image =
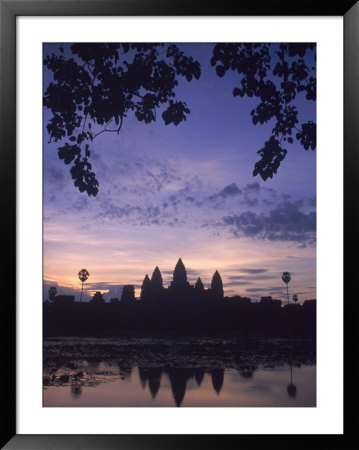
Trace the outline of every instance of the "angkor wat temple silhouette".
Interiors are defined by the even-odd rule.
[[[249,297],[224,297],[223,281],[217,269],[213,275],[210,288],[205,289],[200,277],[193,286],[188,282],[186,269],[180,257],[173,272],[173,280],[166,289],[163,285],[163,278],[157,265],[151,277],[146,274],[142,284],[140,299],[135,299],[135,285],[124,285],[120,299],[112,298],[109,303],[105,301],[101,292],[96,292],[90,302],[74,302],[74,296],[55,296],[53,303],[46,302],[44,306],[43,325],[44,336],[69,334],[110,335],[125,333],[202,333],[233,332],[243,334],[257,334],[314,336],[316,327],[316,300],[306,300],[303,305],[293,304],[282,306],[282,302],[271,297],[262,297],[260,303],[252,303]]]
[[[158,266],[156,266],[150,279],[147,273],[142,283],[140,298],[136,299],[134,285],[123,285],[121,298],[111,298],[109,303],[129,306],[130,305],[141,304],[146,306],[155,308],[172,307],[194,307],[199,306],[202,308],[210,305],[217,301],[223,300],[224,296],[224,292],[222,279],[217,269],[213,274],[210,287],[206,290],[200,277],[199,276],[193,286],[188,282],[186,269],[180,257],[175,267],[173,274],[173,279],[167,288],[164,287],[162,275]],[[58,295],[54,297],[54,304],[69,304],[75,302],[75,296],[69,295]],[[105,300],[102,293],[98,291],[93,296],[89,303],[100,304],[104,304]],[[262,297],[263,301],[271,301],[279,307],[282,301],[272,299],[272,297]],[[249,302],[252,300],[247,297],[236,296],[231,298],[245,302]]]
[[[187,273],[181,258],[179,258],[173,273],[173,279],[167,288],[164,287],[162,275],[158,266],[156,266],[150,279],[147,273],[141,287],[140,299],[136,301],[135,294],[135,289],[134,285],[124,285],[122,292],[121,299],[113,298],[109,301],[114,304],[120,301],[124,305],[133,305],[138,302],[145,306],[155,308],[174,307],[189,308],[198,306],[204,307],[212,302],[223,299],[224,293],[222,279],[217,269],[213,275],[210,288],[205,289],[202,281],[199,277],[194,286],[187,281]],[[103,303],[105,302],[101,293],[96,292],[91,301],[93,303]]]

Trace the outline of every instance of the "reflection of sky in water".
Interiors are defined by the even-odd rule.
[[[296,396],[289,395],[288,387],[291,383],[291,373],[289,364],[270,369],[257,368],[252,374],[232,369],[226,369],[223,375],[219,368],[217,373],[206,371],[196,376],[193,369],[173,369],[163,370],[151,368],[139,369],[138,367],[128,368],[119,367],[115,364],[100,362],[95,369],[96,376],[92,373],[69,383],[57,385],[44,386],[44,406],[126,407],[156,407],[175,406],[175,397],[183,407],[250,407],[301,406],[312,407],[316,405],[316,365],[303,365],[293,368],[292,383],[296,389]],[[57,372],[61,375],[61,369]]]
[[[113,406],[117,407],[134,406],[205,406],[315,406],[316,390],[316,353],[314,340],[295,340],[273,338],[207,337],[169,337],[164,338],[158,337],[76,338],[77,337],[44,339],[44,364],[43,368],[44,406]]]

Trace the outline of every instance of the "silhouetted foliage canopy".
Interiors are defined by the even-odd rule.
[[[53,302],[55,297],[57,293],[57,288],[54,286],[53,286],[49,288],[49,294],[48,294],[50,301],[52,301]]]
[[[84,283],[88,278],[90,274],[89,273],[86,269],[81,269],[78,274],[78,276],[81,282]]]
[[[283,272],[282,277],[282,281],[287,285],[291,280],[291,274],[288,272]]]
[[[251,112],[253,125],[263,124],[275,119],[272,134],[261,149],[257,151],[260,157],[254,168],[253,176],[260,175],[263,180],[273,177],[287,153],[287,149],[283,148],[282,141],[293,145],[293,133],[305,150],[316,148],[316,123],[310,121],[298,125],[298,110],[295,101],[298,94],[305,93],[305,99],[309,101],[316,101],[316,80],[314,43],[287,43],[277,44],[255,43],[221,43],[214,46],[211,65],[215,67],[218,76],[223,77],[228,70],[239,72],[239,85],[233,89],[233,96],[247,97],[257,97],[260,101]]]
[[[295,385],[291,383],[287,386],[287,392],[289,397],[296,397],[297,389]]]
[[[166,125],[171,124],[177,125],[185,120],[190,111],[185,102],[177,100],[174,90],[178,83],[178,78],[183,77],[188,81],[199,78],[201,73],[200,64],[191,57],[185,55],[175,44],[83,43],[72,44],[68,52],[59,46],[59,54],[52,53],[44,58],[44,64],[53,74],[53,81],[47,86],[44,96],[44,106],[51,110],[52,116],[47,125],[50,141],[62,142],[58,149],[58,156],[66,164],[72,164],[70,171],[76,187],[90,196],[97,196],[99,184],[90,162],[90,146],[96,137],[105,132],[120,132],[124,119],[132,112],[140,122],[148,124],[156,120],[156,110],[162,109],[162,119]]]

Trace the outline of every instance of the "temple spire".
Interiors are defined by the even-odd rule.
[[[196,292],[203,292],[204,290],[204,286],[202,281],[200,277],[199,276],[195,284],[195,288]]]
[[[186,270],[181,258],[180,257],[175,267],[173,274],[173,280],[171,284],[173,287],[178,288],[187,286],[188,282],[187,281],[187,275]]]
[[[146,274],[141,287],[141,291],[140,298],[142,301],[146,301],[148,300],[150,296],[151,282],[149,278],[148,274]]]
[[[154,291],[161,291],[163,287],[163,282],[162,275],[158,267],[159,266],[156,266],[153,272],[151,279],[151,290]]]
[[[221,277],[218,271],[219,270],[216,270],[212,278],[211,287],[212,294],[215,298],[220,299],[222,299],[224,295],[223,285]]]

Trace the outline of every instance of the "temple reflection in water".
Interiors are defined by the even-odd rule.
[[[204,376],[205,370],[204,368],[170,368],[166,370],[163,370],[159,368],[152,368],[148,369],[142,368],[138,368],[142,386],[145,387],[148,380],[149,389],[153,398],[156,396],[160,387],[162,374],[167,374],[170,381],[173,398],[176,406],[181,406],[186,392],[187,382],[191,379],[195,379],[198,386],[200,386]],[[210,371],[212,379],[213,389],[219,394],[223,384],[224,374],[224,369],[215,369]]]
[[[148,390],[153,400],[155,399],[160,390],[161,382],[165,377],[169,382],[174,404],[179,408],[182,404],[185,397],[188,382],[191,380],[195,382],[197,387],[200,387],[206,373],[211,377],[211,386],[216,394],[220,395],[224,382],[225,368],[206,369],[202,367],[188,368],[181,368],[173,367],[165,369],[154,367],[138,367],[138,374],[139,382],[143,390]],[[72,397],[77,398],[81,396],[82,392],[82,382],[75,378],[71,385],[71,393]],[[122,380],[131,379],[132,371],[132,367],[125,367],[120,364],[118,376]],[[287,387],[287,393],[289,397],[295,397],[297,392],[296,386],[293,383],[293,368],[290,364],[290,383]],[[243,368],[236,371],[240,376],[245,379],[253,378],[254,368]],[[93,363],[88,367],[94,367]]]
[[[316,358],[315,345],[309,340],[264,339],[214,338],[132,338],[59,338],[46,340],[43,380],[44,392],[44,406],[112,406],[116,407],[133,406],[165,407],[218,406],[316,406]]]

